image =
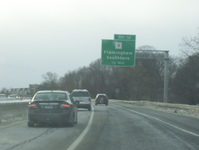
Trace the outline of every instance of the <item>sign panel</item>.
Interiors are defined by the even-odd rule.
[[[135,41],[136,39],[136,35],[129,35],[119,34],[115,34],[114,37],[114,39],[127,40]]]
[[[102,40],[102,52],[101,57],[102,61],[102,65],[123,66],[127,66],[132,67],[135,65],[135,41],[129,40]]]

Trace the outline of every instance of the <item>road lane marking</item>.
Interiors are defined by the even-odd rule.
[[[158,121],[168,125],[172,127],[182,131],[186,133],[190,134],[194,136],[199,137],[199,134],[197,134],[187,130],[181,128],[169,123],[155,117],[147,115],[147,114],[142,113],[129,109],[121,107],[119,107],[128,111],[131,111],[132,112],[140,115],[143,116],[150,118],[151,118]]]
[[[92,124],[94,115],[94,108],[92,105],[92,109],[91,116],[86,127],[76,140],[66,149],[68,150],[74,150],[86,135],[90,128]]]
[[[155,117],[147,115],[142,113],[127,109],[128,110],[132,112],[136,113],[143,116],[148,117],[163,123],[168,125],[172,127],[187,133],[195,136],[199,137],[199,135],[190,131],[183,129],[174,125],[164,121]]]

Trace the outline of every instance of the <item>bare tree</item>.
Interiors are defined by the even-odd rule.
[[[71,71],[73,72],[69,72],[64,75],[64,77],[60,78],[60,83],[59,81],[60,87],[62,90],[66,90],[70,92],[74,89],[77,88],[81,87],[80,86],[80,79],[77,73],[77,71]]]
[[[184,60],[184,61],[177,71],[174,79],[173,80],[173,91],[176,97],[174,102],[181,103],[191,104],[195,104],[199,103],[199,57],[194,55],[193,55]]]
[[[198,27],[198,32],[196,36],[195,37],[187,38],[189,37],[182,38],[182,43],[180,45],[181,49],[180,49],[182,53],[186,55],[186,56],[195,55],[199,54],[199,29]]]
[[[58,75],[56,73],[48,72],[46,74],[42,75],[42,76],[44,80],[40,85],[39,84],[38,90],[55,90],[59,89],[58,79]]]
[[[2,88],[0,93],[3,94],[5,94],[7,97],[10,93],[9,90],[4,87],[5,88]]]
[[[199,103],[199,32],[196,37],[190,38],[183,38],[182,40],[182,44],[180,44],[181,48],[181,50],[186,57],[180,62],[182,63],[178,65],[178,68],[175,75],[173,79],[173,90],[175,97],[175,102],[180,103],[195,104]]]

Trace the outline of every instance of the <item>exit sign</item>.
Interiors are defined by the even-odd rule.
[[[124,40],[128,40],[135,41],[136,39],[136,35],[129,35],[119,34],[115,34],[114,37],[114,39]]]
[[[102,65],[108,65],[124,67],[131,67],[135,66],[135,44],[136,36],[134,35],[114,34],[114,40],[102,40],[102,51],[101,55]]]
[[[135,44],[133,41],[127,40],[102,40],[102,56],[101,54],[102,61],[102,65],[107,65],[129,67],[133,67],[135,64]]]

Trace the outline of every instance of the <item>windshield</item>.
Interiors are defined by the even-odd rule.
[[[106,98],[106,96],[104,95],[101,95],[97,96],[97,98]]]
[[[72,95],[74,97],[89,97],[89,93],[85,91],[75,91],[77,92],[73,92]]]
[[[68,98],[66,94],[62,93],[54,93],[50,92],[52,93],[40,93],[36,94],[36,95],[33,100],[36,101],[47,101],[62,100],[68,100]]]

